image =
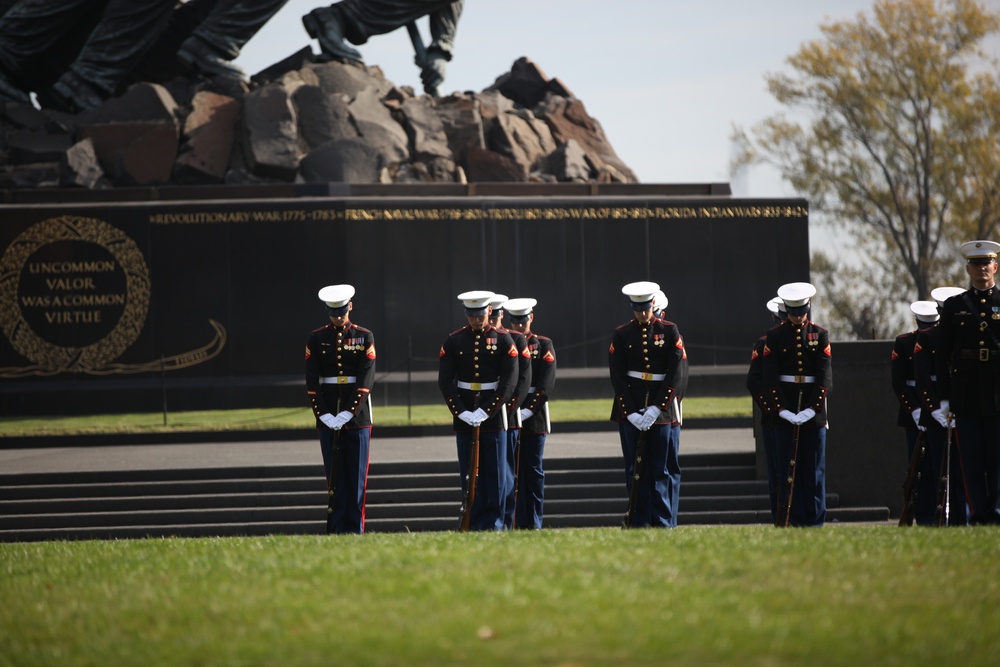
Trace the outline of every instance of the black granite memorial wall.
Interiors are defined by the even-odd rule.
[[[327,321],[315,293],[324,285],[349,282],[357,288],[353,320],[375,332],[378,373],[436,370],[438,350],[447,333],[465,324],[457,293],[475,288],[537,298],[535,330],[554,339],[562,368],[604,367],[611,330],[631,317],[621,286],[635,280],[656,280],[669,297],[668,317],[679,324],[693,366],[746,363],[752,343],[769,325],[765,304],[781,283],[809,279],[808,205],[801,199],[743,199],[711,194],[660,194],[655,186],[616,187],[611,194],[577,188],[513,189],[509,195],[476,194],[476,188],[438,189],[433,196],[416,196],[412,189],[375,188],[376,196],[345,190],[342,196],[277,196],[265,187],[237,198],[166,200],[150,192],[145,200],[11,203],[0,206],[0,325],[0,414],[67,414],[78,412],[158,409],[155,386],[188,387],[204,407],[222,407],[234,400],[234,387],[257,388],[237,393],[240,405],[282,402],[270,389],[300,383],[307,333]]]

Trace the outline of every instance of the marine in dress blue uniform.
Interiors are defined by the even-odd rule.
[[[920,466],[915,484],[915,501],[912,507],[913,517],[918,525],[930,526],[934,523],[937,485],[937,474],[934,470],[929,436],[925,435],[921,453],[916,446],[920,432],[927,432],[927,426],[922,423],[922,409],[915,371],[915,358],[919,334],[921,330],[931,326],[938,320],[937,305],[934,301],[915,301],[910,304],[911,312],[915,315],[917,328],[896,336],[891,354],[890,365],[891,386],[899,404],[897,412],[897,425],[903,428],[908,461],[912,464],[914,455],[919,457]]]
[[[678,457],[678,445],[672,425],[678,422],[677,391],[682,379],[681,361],[686,355],[682,338],[676,324],[653,316],[652,298],[660,286],[647,280],[623,286],[622,291],[630,300],[634,318],[615,329],[609,349],[609,370],[615,398],[610,419],[618,424],[624,463],[627,493],[631,494],[635,473],[639,475],[637,497],[632,526],[676,527],[677,523],[677,503],[681,472]],[[635,470],[636,453],[640,437],[644,432],[646,440],[646,452],[639,470]]]
[[[671,430],[670,439],[674,442],[679,456],[680,440],[683,418],[683,399],[686,394],[689,376],[689,365],[685,348],[679,366],[679,379],[676,387],[674,408],[676,420],[668,425]],[[669,301],[663,290],[657,290],[654,294],[652,302],[653,313],[656,318],[667,321],[666,311]],[[676,473],[671,472],[673,483],[672,488],[671,507],[679,507],[680,474],[678,465]]]
[[[327,533],[365,533],[365,503],[372,423],[370,392],[374,382],[376,353],[373,332],[350,322],[355,290],[351,285],[331,285],[320,290],[318,296],[326,305],[330,323],[312,332],[307,342],[305,354],[307,391],[316,420],[330,499],[327,521]]]
[[[999,244],[991,241],[979,240],[965,243],[961,247],[972,288],[948,299],[942,307],[938,345],[936,356],[938,382],[942,398],[939,408],[931,414],[944,425],[950,414],[954,416],[971,524],[1000,524],[1000,339],[1000,293],[995,282]]]
[[[799,439],[794,468],[794,489],[790,514],[786,517],[779,512],[777,525],[784,526],[787,517],[791,526],[823,526],[826,516],[825,453],[827,424],[826,399],[832,384],[831,349],[827,330],[808,320],[811,300],[816,291],[812,284],[799,282],[782,285],[776,295],[783,300],[788,318],[767,332],[763,354],[764,383],[771,411],[778,416],[772,428],[779,472],[778,497],[779,509],[786,511],[789,492],[789,464],[795,452],[794,439],[798,429]]]
[[[938,320],[918,330],[914,350],[914,377],[921,409],[920,426],[926,428],[927,449],[926,462],[921,471],[921,486],[917,494],[925,494],[929,497],[925,500],[918,495],[918,507],[921,514],[926,514],[930,505],[931,524],[937,524],[939,502],[941,495],[942,460],[947,442],[947,429],[933,417],[933,411],[939,409],[941,398],[937,378],[936,350],[940,331]],[[960,526],[968,524],[969,515],[962,477],[961,462],[953,432],[949,462],[949,503],[948,512],[942,516],[942,524]],[[939,287],[930,292],[939,316],[946,299],[966,291],[956,287]]]
[[[491,312],[489,321],[498,330],[505,331],[511,335],[519,354],[518,365],[518,376],[513,394],[507,405],[507,463],[505,477],[504,527],[509,530],[513,527],[515,511],[516,450],[521,428],[521,422],[518,412],[519,399],[525,396],[531,383],[531,360],[527,350],[527,342],[524,336],[516,331],[504,328],[502,321],[504,316],[504,307],[508,300],[507,295],[495,294],[490,301]]]
[[[519,415],[522,427],[515,459],[517,472],[516,512],[513,527],[519,529],[540,529],[543,523],[544,507],[544,469],[543,462],[545,441],[551,427],[548,402],[554,388],[556,376],[556,359],[553,342],[549,338],[537,334],[531,330],[537,301],[532,298],[517,298],[507,302],[506,309],[511,319],[511,328],[525,337],[531,365],[531,384],[520,404]]]
[[[777,522],[777,491],[778,477],[787,472],[777,470],[777,459],[774,449],[773,428],[776,414],[772,412],[765,390],[763,376],[763,352],[766,340],[766,334],[758,339],[753,346],[747,376],[747,388],[751,395],[760,415],[760,435],[765,458],[771,516],[773,522]],[[773,326],[780,324],[785,312],[781,307],[781,300],[775,297],[767,302],[766,307],[771,314]]]
[[[495,328],[488,321],[492,291],[479,290],[462,293],[458,298],[464,305],[468,325],[449,334],[439,350],[439,388],[453,417],[460,474],[464,491],[471,460],[470,446],[475,428],[480,427],[479,470],[476,497],[471,509],[470,530],[504,530],[504,519],[506,460],[506,406],[512,396],[517,379],[518,351],[509,333]]]

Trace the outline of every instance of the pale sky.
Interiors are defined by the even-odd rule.
[[[591,0],[467,0],[458,28],[455,55],[442,91],[483,90],[523,55],[533,60],[550,77],[558,77],[599,121],[620,158],[646,183],[729,182],[732,124],[748,127],[781,109],[765,89],[764,74],[788,70],[785,60],[805,42],[820,37],[818,25],[828,20],[852,19],[861,11],[869,12],[874,0],[622,0],[614,3]],[[247,45],[237,62],[252,74],[310,44],[318,54],[318,44],[307,37],[300,17],[319,4],[310,0],[291,0]],[[422,90],[405,28],[374,38],[359,48],[369,65],[379,65],[390,81]],[[733,183],[734,194],[758,197],[794,195],[771,170],[756,168]],[[430,41],[427,20],[419,21],[425,41]]]

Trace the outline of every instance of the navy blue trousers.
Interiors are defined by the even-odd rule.
[[[515,513],[515,488],[516,466],[516,450],[520,428],[511,428],[506,431],[506,465],[504,481],[505,485],[504,525],[505,529],[511,529],[514,523]]]
[[[983,524],[991,525],[1000,524],[1000,417],[977,417],[956,415],[957,443],[961,462],[963,479],[970,511],[969,523],[974,525]]]
[[[825,456],[827,428],[822,427],[807,429],[801,427],[798,446],[798,454],[794,468],[794,487],[789,525],[803,527],[820,527],[825,523],[826,513]],[[776,465],[779,472],[777,489],[779,506],[787,506],[790,486],[788,480],[789,463],[792,457],[794,448],[794,428],[790,423],[787,428],[781,427],[772,429],[777,460]],[[779,516],[777,524],[785,526],[785,516]]]
[[[331,534],[357,533],[363,535],[365,522],[365,499],[370,453],[370,440],[371,426],[359,429],[342,429],[338,432],[327,428],[318,429],[328,489],[335,488],[335,493],[327,517],[327,532]],[[336,469],[336,478],[331,481],[331,472]],[[334,443],[335,437],[337,446],[335,452]]]
[[[918,473],[919,477],[915,484],[916,497],[910,499],[913,503],[912,510],[913,517],[917,525],[930,526],[934,525],[938,501],[939,483],[939,473],[943,441],[933,442],[929,432],[925,437],[925,444],[924,453]],[[915,450],[920,431],[914,425],[904,427],[908,466],[912,464],[913,456],[918,455]]]
[[[476,495],[471,511],[470,530],[503,530],[506,500],[507,431],[491,431],[480,433],[478,477],[476,487]],[[465,494],[466,479],[470,465],[470,446],[472,439],[472,432],[457,431],[456,436],[457,450],[462,489]]]
[[[927,427],[926,438],[927,445],[923,462],[920,471],[920,482],[917,486],[917,499],[914,511],[914,519],[918,525],[932,526],[936,524],[943,486],[941,477],[944,451],[947,440],[947,429],[935,423]],[[947,524],[954,526],[968,525],[969,513],[962,475],[961,461],[955,440],[956,434],[953,428],[949,478],[949,500]],[[907,428],[907,443],[908,451],[912,457],[918,432],[915,427],[912,434]]]
[[[769,500],[772,523],[777,521],[777,517],[778,507],[777,503],[778,481],[781,476],[786,474],[786,471],[778,469],[778,457],[775,450],[774,435],[774,430],[766,427],[761,427],[761,433],[762,443],[764,451],[767,477]]]
[[[669,424],[654,424],[647,432],[643,466],[640,471],[639,486],[632,527],[676,527],[681,473],[679,462],[679,429]],[[619,432],[624,462],[627,494],[631,494],[634,475],[634,463],[640,432],[628,421],[619,423]]]
[[[543,520],[544,486],[544,472],[543,465],[544,447],[547,435],[531,433],[522,430],[518,451],[516,457],[518,468],[518,487],[516,497],[516,512],[514,527],[520,529],[541,529]]]

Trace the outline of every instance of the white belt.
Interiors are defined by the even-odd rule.
[[[906,383],[907,386],[915,387],[917,385],[916,384],[915,380],[907,380]]]
[[[532,387],[534,386],[530,387],[529,388],[527,393],[530,394],[535,393],[536,391],[536,387]]]
[[[795,383],[799,384],[804,383],[815,383],[815,376],[791,375],[780,375],[779,380],[783,382]]]
[[[493,390],[497,388],[499,384],[498,381],[482,383],[471,383],[459,381],[456,383],[458,388],[463,389],[476,391],[487,390]]]
[[[357,376],[331,376],[329,377],[320,377],[320,384],[352,384],[357,382]]]
[[[666,379],[666,374],[661,374],[645,373],[634,371],[628,371],[626,376],[648,381],[662,381]]]

